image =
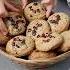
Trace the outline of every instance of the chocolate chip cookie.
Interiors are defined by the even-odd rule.
[[[29,57],[29,60],[46,60],[51,58],[56,57],[56,54],[52,52],[44,52],[36,51],[37,50],[33,51]]]
[[[10,54],[14,56],[19,57],[27,55],[34,49],[34,43],[33,39],[29,38],[31,37],[20,36],[22,35],[18,36],[17,36],[13,38],[7,43],[6,47],[6,51]]]
[[[14,36],[17,35],[24,33],[25,29],[26,22],[24,17],[22,17],[24,16],[20,14],[15,12],[9,12],[9,14],[4,20],[4,21],[6,24],[8,28],[9,34]]]
[[[63,36],[64,40],[64,41],[59,50],[62,52],[66,52],[70,50],[70,30],[68,31],[66,31],[60,34]]]
[[[60,34],[56,33],[48,33],[44,34],[44,32],[41,37],[37,38],[36,39],[35,41],[36,45],[36,49],[40,51],[48,51],[53,50],[57,48],[62,44],[63,40],[63,38]]]
[[[6,44],[8,42],[9,38],[9,37],[2,34],[0,34],[0,44],[3,45],[1,44]]]
[[[69,17],[67,14],[60,12],[59,13],[55,13],[48,18],[48,21],[51,27],[52,32],[56,32],[60,33],[68,29],[69,25],[69,20],[70,22]]]
[[[46,22],[48,21],[42,20],[35,20],[33,21],[28,25],[26,33],[26,36],[29,36],[35,39],[35,38],[39,38],[41,36],[39,35],[43,35],[41,34],[48,32],[46,33],[50,32],[50,27],[48,23]]]
[[[28,4],[24,10],[25,17],[29,20],[27,21],[31,21],[37,19],[43,19],[47,16],[44,15],[46,15],[46,11],[44,6],[41,4],[37,2],[33,2],[29,4]]]

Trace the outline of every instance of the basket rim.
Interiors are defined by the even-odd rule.
[[[33,64],[38,63],[55,63],[63,60],[70,56],[70,51],[67,52],[53,58],[52,58],[45,60],[27,60],[19,58],[16,57],[7,53],[0,49],[0,54],[12,60],[17,61],[23,63],[35,63]]]

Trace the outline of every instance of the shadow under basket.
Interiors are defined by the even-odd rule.
[[[10,59],[13,63],[17,63],[18,64],[23,65],[22,68],[24,66],[29,69],[32,70],[37,69],[35,70],[39,69],[43,69],[48,67],[54,64],[64,60],[69,57],[70,57],[70,51],[67,52],[56,57],[46,60],[27,60],[19,58],[13,57],[15,56],[9,55],[7,52],[6,54],[5,47],[0,47],[0,54]]]

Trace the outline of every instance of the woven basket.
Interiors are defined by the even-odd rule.
[[[10,55],[5,52],[5,48],[4,47],[0,47],[0,54],[8,58],[12,61],[18,64],[26,66],[28,69],[32,70],[37,69],[35,70],[39,69],[43,69],[48,67],[54,64],[64,60],[70,56],[70,51],[67,52],[56,57],[46,60],[26,60],[14,57],[15,56]]]

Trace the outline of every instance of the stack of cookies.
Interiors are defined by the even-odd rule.
[[[7,53],[16,57],[21,57],[19,58],[24,57],[24,58],[26,57],[30,60],[45,60],[50,59],[56,57],[70,50],[70,32],[69,28],[70,30],[69,24],[70,26],[69,22],[70,24],[70,17],[65,13],[61,12],[55,13],[49,16],[50,17],[46,20],[45,21],[46,17],[46,13],[45,6],[44,6],[41,4],[37,2],[33,2],[33,3],[28,4],[24,10],[23,12],[19,13],[13,12],[9,12],[9,15],[5,18],[3,19],[5,24],[6,24],[8,31],[8,38],[10,35],[11,39],[6,43],[2,43],[6,45],[6,51]],[[59,54],[60,52],[61,54]]]

